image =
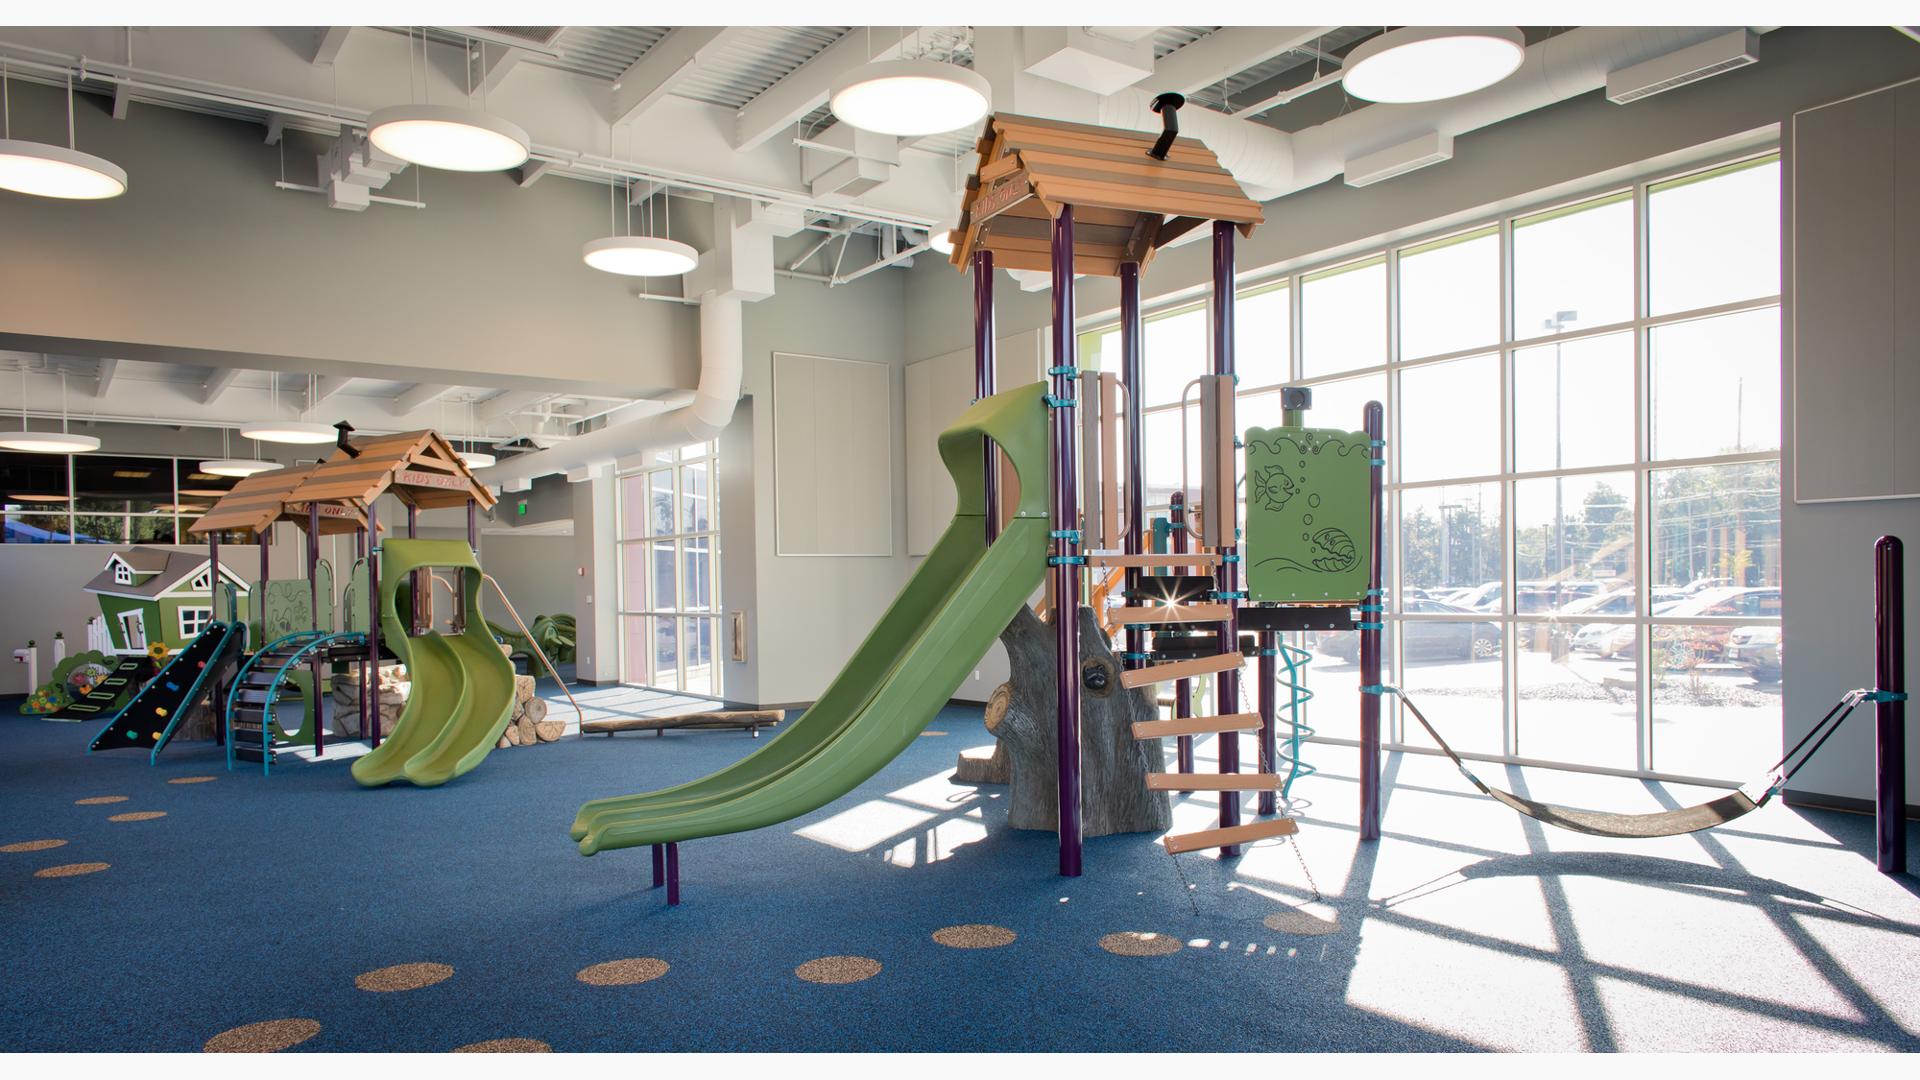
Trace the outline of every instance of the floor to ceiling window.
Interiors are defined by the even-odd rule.
[[[716,651],[719,604],[716,443],[703,443],[653,454],[648,464],[618,478],[618,493],[622,682],[719,697],[723,691]]]
[[[1388,437],[1388,678],[1406,686],[1458,750],[1640,773],[1734,779],[1770,764],[1780,751],[1779,157],[1769,152],[1627,184],[1250,285],[1236,299],[1240,427],[1279,424],[1282,382],[1314,389],[1309,425],[1358,429],[1365,401],[1384,404]],[[1209,317],[1205,301],[1150,314],[1146,339],[1146,497],[1158,509],[1178,485],[1181,388],[1207,367]],[[1357,730],[1351,633],[1312,637],[1320,735],[1352,739]],[[1082,336],[1083,362],[1117,367],[1118,330],[1106,325]],[[1432,745],[1409,716],[1393,715],[1388,737],[1404,745]]]
[[[197,459],[99,454],[53,455],[0,451],[0,523],[6,544],[189,544],[202,541],[187,532],[194,520],[233,485],[233,480],[201,472]]]

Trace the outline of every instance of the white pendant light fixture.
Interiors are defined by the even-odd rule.
[[[968,126],[984,118],[990,108],[991,88],[987,80],[976,72],[945,61],[922,57],[910,59],[872,62],[854,70],[833,89],[829,105],[836,118],[863,130],[905,138],[943,133]]]
[[[120,196],[128,189],[127,172],[105,159],[75,149],[72,75],[68,73],[68,147],[11,138],[10,126],[10,103],[6,99],[6,73],[0,68],[0,189],[51,198],[92,201]]]
[[[0,448],[30,453],[70,455],[98,450],[101,444],[99,439],[89,436],[75,435],[67,432],[67,414],[65,396],[65,375],[61,374],[62,396],[62,411],[61,432],[35,432],[28,429],[26,396],[27,378],[27,365],[22,361],[21,368],[22,393],[21,404],[21,431],[0,437]]]
[[[217,476],[242,478],[282,468],[279,463],[256,458],[249,459],[225,457],[218,459],[205,460],[198,463],[201,472]],[[229,452],[228,432],[223,429],[223,452]]]
[[[1496,84],[1511,75],[1522,63],[1525,53],[1524,34],[1516,27],[1399,27],[1362,43],[1347,54],[1342,81],[1347,94],[1378,103],[1418,103],[1462,96]]]
[[[368,117],[368,139],[380,151],[413,164],[451,171],[474,172],[500,171],[524,165],[530,155],[530,140],[524,128],[474,107],[425,104],[398,105],[377,110]],[[471,62],[462,63],[469,71],[468,98],[472,99]],[[412,34],[409,30],[410,90],[412,75]],[[427,44],[423,32],[421,46],[423,61]],[[469,47],[463,45],[463,62]]]
[[[335,442],[338,434],[333,426],[302,420],[271,420],[250,422],[239,429],[242,438],[284,444],[313,445]],[[309,375],[308,402],[310,408],[314,394],[313,377]],[[272,392],[274,402],[277,406],[277,374]]]
[[[670,238],[670,192],[664,192],[659,196],[667,208],[665,215],[665,236],[631,235],[631,180],[624,182],[627,189],[627,234],[617,234],[590,241],[583,245],[582,258],[589,267],[617,275],[639,277],[666,277],[686,274],[698,267],[698,252],[689,245]],[[650,194],[646,213],[648,222],[652,217],[652,198]],[[614,210],[610,205],[610,231],[614,226]]]

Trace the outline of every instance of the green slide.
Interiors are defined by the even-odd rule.
[[[761,750],[708,777],[659,792],[592,801],[581,808],[572,831],[583,853],[737,832],[770,825],[809,812],[850,791],[903,751],[941,708],[1044,577],[1048,547],[1045,385],[1037,383],[978,402],[939,438],[940,451],[959,493],[959,508],[949,528],[859,649],[813,707]],[[984,440],[990,436],[1006,452],[1023,482],[1016,517],[991,546],[984,541]]]
[[[384,640],[410,672],[411,689],[393,732],[381,745],[353,762],[354,779],[364,786],[378,786],[403,779],[420,786],[438,786],[472,769],[494,748],[509,719],[513,702],[513,668],[492,638],[480,609],[481,569],[465,541],[391,539],[381,543],[381,623]],[[464,575],[465,632],[450,636],[432,632],[410,638],[398,613],[409,572],[428,567],[454,567]]]

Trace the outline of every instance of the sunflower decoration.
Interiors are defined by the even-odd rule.
[[[147,651],[150,658],[156,661],[162,661],[166,660],[171,651],[168,645],[163,641],[156,641],[151,643]]]

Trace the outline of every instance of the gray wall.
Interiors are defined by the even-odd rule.
[[[1852,124],[1857,108],[1878,109],[1912,87],[1804,116],[1785,138],[1790,180],[1784,202],[1785,260],[1797,272],[1782,275],[1789,301],[1782,361],[1789,386],[1817,388],[1831,380],[1850,387],[1860,407],[1850,413],[1822,395],[1828,415],[1796,425],[1802,390],[1785,396],[1782,541],[1789,567],[1783,581],[1786,736],[1791,746],[1846,690],[1873,685],[1872,544],[1881,534],[1899,535],[1911,546],[1905,603],[1911,614],[1920,598],[1920,498],[1890,498],[1825,502],[1799,501],[1832,493],[1830,472],[1824,490],[1799,489],[1803,478],[1793,464],[1810,439],[1826,437],[1850,446],[1861,458],[1889,456],[1897,440],[1875,411],[1920,377],[1920,344],[1909,335],[1897,344],[1887,332],[1898,313],[1912,318],[1914,301],[1851,312],[1852,317],[1837,319],[1831,305],[1850,301],[1827,292],[1807,292],[1809,321],[1795,329],[1801,309],[1793,290],[1828,277],[1854,280],[1859,291],[1887,296],[1896,283],[1912,290],[1913,278],[1900,282],[1891,265],[1825,264],[1851,251],[1816,259],[1814,244],[1795,244],[1801,238],[1883,232],[1913,209],[1915,174],[1895,168],[1889,144],[1911,164],[1920,153],[1920,125]],[[1862,712],[1794,780],[1792,793],[1872,799],[1872,717]],[[1920,802],[1920,739],[1907,739],[1907,799]],[[1909,645],[1907,665],[1920,675],[1920,646]],[[1910,427],[1910,412],[1892,418],[1891,425]],[[1893,480],[1877,461],[1862,467]]]
[[[344,373],[343,365],[375,365],[361,374],[430,381],[429,373],[472,373],[468,381],[531,388],[563,381],[615,391],[694,386],[696,313],[682,305],[635,301],[632,282],[584,267],[579,245],[607,233],[607,187],[553,177],[521,190],[508,175],[427,171],[421,181],[424,210],[378,205],[360,213],[329,209],[321,195],[278,190],[282,148],[264,145],[259,125],[136,104],[127,122],[102,113],[100,98],[81,97],[77,145],[120,164],[131,176],[127,195],[98,203],[0,197],[0,333],[119,343],[108,355],[148,358],[142,347],[183,350],[179,358],[205,363],[268,356],[256,366]],[[10,86],[14,137],[64,141],[64,94],[15,80]],[[320,140],[291,133],[284,148],[287,179],[311,184]],[[386,194],[413,198],[416,169],[395,178]],[[682,212],[674,217],[692,229],[702,215]]]

